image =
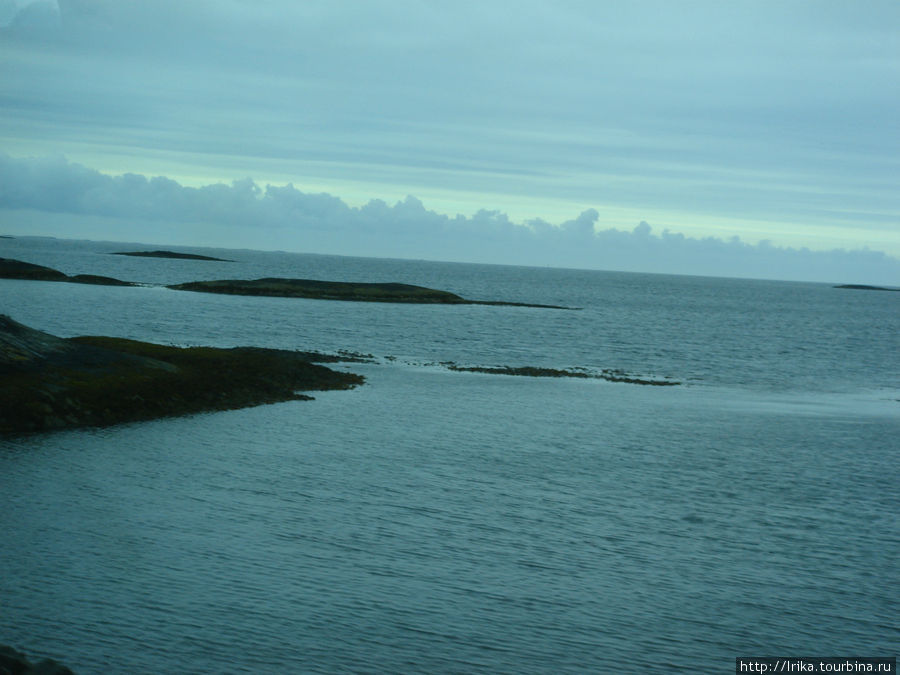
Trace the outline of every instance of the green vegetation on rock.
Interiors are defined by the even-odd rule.
[[[469,300],[450,292],[420,286],[398,283],[339,282],[288,278],[265,278],[253,280],[223,280],[199,281],[170,285],[170,289],[224,294],[281,297],[368,302],[471,305],[475,304],[516,306],[561,309],[567,308],[551,305],[496,301],[481,301]]]
[[[349,389],[364,382],[360,375],[335,371],[310,362],[310,355],[291,351],[243,347],[229,349],[206,347],[181,348],[110,337],[83,337],[63,339],[27,327],[0,314],[0,432],[20,432],[86,426],[99,426],[200,412],[240,408],[274,402],[310,399],[298,391]]]
[[[308,298],[317,299],[390,302],[463,304],[467,301],[455,294],[413,285],[394,283],[366,283],[336,282],[300,279],[278,278],[265,278],[256,280],[230,280],[198,281],[173,285],[169,287],[173,289],[226,294]]]

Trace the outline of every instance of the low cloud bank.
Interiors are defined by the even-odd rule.
[[[767,241],[752,245],[739,239],[693,238],[665,230],[657,235],[646,221],[629,230],[596,230],[597,210],[588,209],[572,220],[556,225],[537,219],[516,224],[500,211],[481,210],[470,216],[448,216],[427,209],[412,195],[392,205],[377,199],[353,208],[334,195],[305,193],[291,185],[261,187],[250,178],[193,189],[168,178],[129,174],[110,176],[62,158],[15,158],[0,153],[0,210],[9,233],[180,243],[211,246],[291,250],[324,253],[687,274],[824,281],[900,284],[900,261],[879,251],[839,249],[824,251],[778,247]],[[13,213],[31,212],[27,230],[18,229]]]

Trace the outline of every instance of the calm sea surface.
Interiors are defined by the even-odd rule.
[[[241,251],[201,251],[236,263],[109,256],[132,245],[25,238],[0,241],[0,254],[77,273],[103,274],[149,284],[139,289],[0,280],[0,313],[57,335],[105,334],[178,345],[246,345],[370,353],[375,363],[336,366],[366,375],[367,383],[354,391],[317,393],[315,400],[91,430],[0,439],[0,642],[64,661],[79,673],[472,672],[733,672],[735,656],[818,655],[896,656],[900,642],[900,496],[900,293],[837,290],[830,285],[453,264]],[[449,290],[470,298],[579,306],[580,311],[491,306],[422,306],[223,296],[166,290],[159,285],[192,280],[269,276],[411,283]],[[676,379],[681,387],[649,387],[593,380],[524,378],[449,371],[447,363],[623,370],[638,377]]]

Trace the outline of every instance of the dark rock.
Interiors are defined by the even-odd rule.
[[[0,258],[0,278],[52,281],[63,281],[68,279],[67,275],[57,270],[47,267],[12,259]]]
[[[450,363],[443,364],[450,370],[457,371],[516,376],[535,377],[557,377],[589,379],[600,379],[611,382],[634,384],[652,386],[677,386],[680,382],[669,380],[647,379],[630,376],[621,371],[604,370],[599,373],[591,373],[582,368],[566,370],[528,366],[520,367],[501,366],[489,367],[479,366],[465,367]]]
[[[236,261],[195,254],[181,253],[165,250],[157,250],[153,251],[117,252],[112,254],[119,255],[139,257],[151,257],[160,258],[181,259],[210,261],[233,262]]]
[[[860,284],[846,284],[834,286],[834,288],[842,289],[865,290],[888,291],[900,291],[900,289],[894,288],[888,288],[884,287]]]
[[[80,337],[66,340],[26,327],[0,314],[0,434],[84,426],[104,426],[125,422],[244,407],[290,400],[310,400],[301,391],[348,389],[364,382],[360,375],[334,371],[311,362],[302,352],[246,347],[227,349],[204,347],[181,348],[108,337]]]
[[[52,659],[44,659],[35,664],[29,662],[25,654],[8,646],[0,645],[0,675],[75,675],[72,670]]]
[[[299,298],[346,301],[461,305],[465,304],[498,305],[562,309],[570,309],[560,306],[498,301],[479,301],[469,300],[450,292],[413,285],[397,283],[343,282],[285,278],[265,278],[253,280],[219,280],[191,282],[171,285],[170,289],[223,294]]]
[[[52,659],[44,659],[34,665],[30,670],[26,671],[24,675],[75,675],[72,670]]]
[[[84,274],[79,274],[68,278],[67,280],[71,282],[80,283],[100,285],[123,286],[135,286],[136,284],[110,277],[104,276]]]
[[[137,285],[109,277],[94,275],[81,275],[69,276],[60,271],[47,267],[12,259],[0,258],[0,278],[68,282],[104,285],[129,286]]]
[[[20,652],[9,646],[0,645],[0,675],[20,675],[31,667],[24,653]]]
[[[58,354],[71,350],[72,346],[64,340],[46,333],[32,329],[12,320],[9,316],[0,315],[0,374],[16,369],[21,369],[37,361],[48,358],[52,354]]]

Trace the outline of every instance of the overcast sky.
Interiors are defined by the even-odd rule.
[[[0,0],[0,230],[13,233],[456,260],[832,280],[837,276],[900,285],[900,1],[580,1],[226,0]]]

